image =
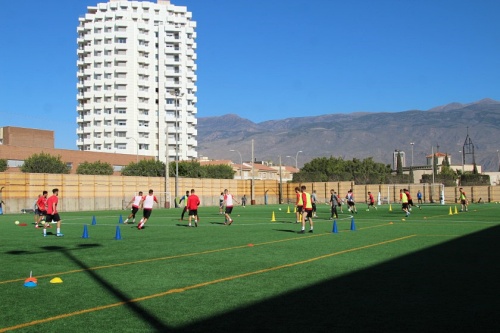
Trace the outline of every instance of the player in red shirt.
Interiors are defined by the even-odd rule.
[[[46,231],[47,228],[49,223],[57,223],[57,231],[56,236],[59,237],[65,236],[61,233],[61,219],[57,210],[58,198],[58,189],[56,188],[52,190],[53,195],[47,199],[47,213],[45,226],[43,232],[44,237],[47,236]]]
[[[368,205],[367,210],[370,210],[370,207],[372,207],[376,209],[377,211],[377,207],[374,205],[375,201],[373,194],[369,191],[368,194]]]
[[[35,225],[36,228],[39,228],[39,225],[41,222],[45,217],[47,213],[47,197],[48,193],[47,191],[43,191],[43,193],[38,199],[36,204],[37,208],[38,214],[39,215]]]
[[[194,223],[196,228],[198,225],[197,217],[198,213],[197,211],[200,204],[200,202],[199,197],[195,194],[195,190],[191,188],[190,194],[187,199],[187,203],[186,205],[187,209],[189,212],[189,218],[188,227],[192,227],[191,221],[194,216]]]

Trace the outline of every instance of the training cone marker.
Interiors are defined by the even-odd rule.
[[[276,221],[275,216],[274,210],[272,213],[272,217],[271,221],[274,222]]]
[[[117,225],[116,230],[115,239],[117,240],[121,240],[121,236],[120,227],[118,226]]]
[[[455,206],[454,213],[454,214],[458,214],[457,206]]]
[[[392,206],[390,203],[389,207],[389,211],[392,212]]]
[[[122,224],[123,222],[123,218],[121,214],[120,214],[119,218],[119,222],[117,223]]]
[[[290,207],[288,206],[287,212],[289,215],[290,211]]]
[[[294,213],[296,213],[296,207],[294,207]]]
[[[352,218],[351,221],[351,226],[350,230],[352,231],[356,231],[356,227],[355,225],[354,218]]]
[[[452,209],[450,205],[449,210],[449,215],[453,215]]]
[[[92,225],[96,225],[96,220],[95,216],[93,216],[92,221]]]
[[[332,229],[332,233],[338,233],[338,229],[336,220],[334,220]]]
[[[32,271],[30,271],[30,277],[25,280],[24,285],[26,287],[32,288],[37,286],[37,278],[33,277],[32,276]]]
[[[63,283],[62,279],[58,277],[56,277],[52,279],[51,278],[50,283],[54,284]]]
[[[89,238],[88,233],[88,229],[86,224],[85,223],[83,231],[82,238],[86,239]]]

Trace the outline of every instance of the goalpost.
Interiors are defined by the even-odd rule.
[[[418,188],[422,187],[422,199],[424,203],[437,203],[443,205],[445,204],[445,198],[444,194],[445,186],[444,184],[439,184],[436,183],[432,184],[419,184]],[[380,202],[389,204],[392,203],[399,202],[399,193],[400,189],[411,187],[417,187],[406,184],[392,184],[387,186],[387,192],[378,194],[381,196]],[[417,197],[416,193],[411,193],[413,201],[416,205],[417,202]],[[414,189],[410,189],[410,193],[411,191]]]

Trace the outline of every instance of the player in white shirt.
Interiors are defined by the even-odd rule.
[[[236,201],[233,195],[229,193],[230,192],[226,189],[224,190],[224,194],[225,212],[225,222],[224,224],[230,225],[233,223],[233,219],[230,216],[231,213],[233,208],[233,201]]]
[[[138,226],[138,230],[142,229],[144,225],[148,220],[151,215],[154,203],[158,203],[158,201],[156,197],[153,193],[153,189],[149,189],[149,194],[143,197],[140,203],[141,206],[142,204],[143,210],[143,217],[139,223]]]
[[[129,219],[133,219],[131,223],[135,223],[135,216],[138,211],[140,206],[139,206],[141,201],[143,197],[143,192],[139,190],[138,195],[137,195],[133,197],[126,207],[127,209],[132,203],[132,208],[131,213],[124,222],[124,224],[127,224],[129,220]]]

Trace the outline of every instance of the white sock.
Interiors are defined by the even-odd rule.
[[[60,228],[57,228],[57,232],[59,235],[60,232]]]

